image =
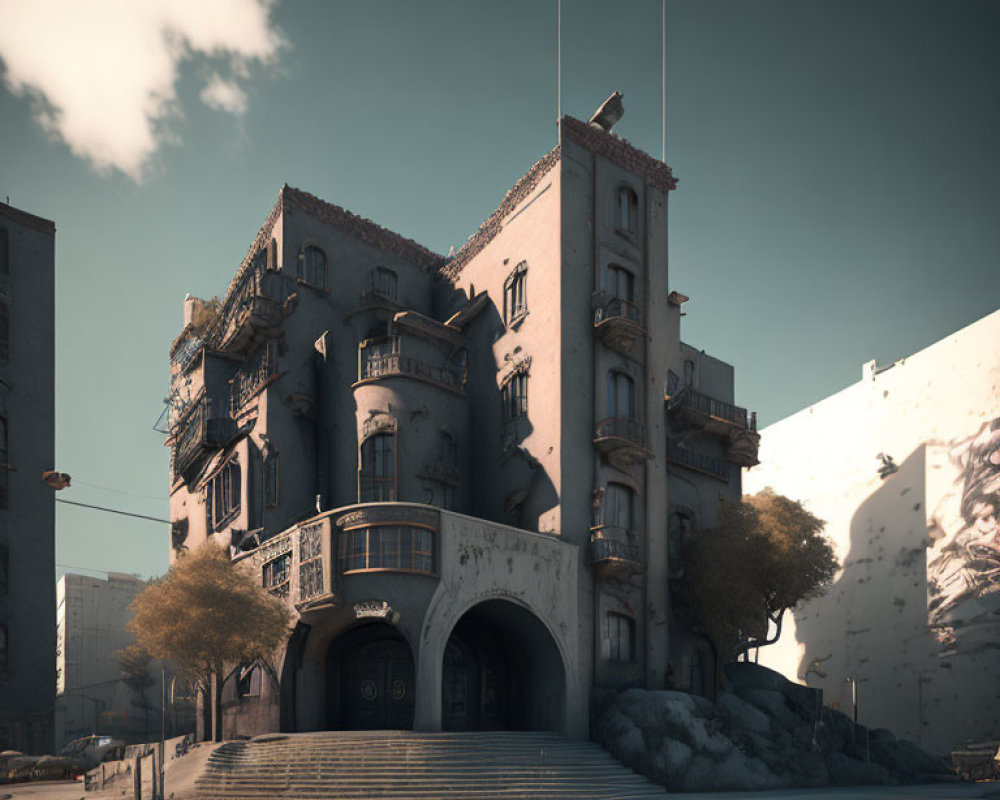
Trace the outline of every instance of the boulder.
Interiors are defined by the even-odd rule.
[[[826,757],[826,765],[829,775],[831,784],[839,786],[889,785],[892,781],[890,773],[884,766],[871,762],[867,762],[839,753],[833,753]]]

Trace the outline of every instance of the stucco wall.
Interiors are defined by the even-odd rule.
[[[760,661],[790,677],[824,689],[825,700],[849,707],[851,679],[858,683],[860,722],[889,728],[939,753],[961,742],[998,736],[1000,664],[995,651],[1000,625],[977,612],[930,627],[928,611],[928,566],[965,525],[958,510],[965,487],[969,442],[978,436],[990,439],[989,425],[1000,416],[1000,312],[995,313],[880,372],[867,363],[858,383],[762,431],[761,465],[747,471],[743,482],[748,493],[768,486],[803,503],[825,521],[842,566],[828,595],[797,608],[777,644],[760,650]],[[880,478],[881,453],[891,458],[898,470]],[[978,610],[996,614],[998,593]],[[956,608],[975,611],[969,600]]]

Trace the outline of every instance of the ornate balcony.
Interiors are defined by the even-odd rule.
[[[398,340],[370,345],[362,344],[359,350],[359,366],[358,383],[397,377],[412,378],[439,386],[459,394],[464,394],[466,375],[464,370],[432,366],[420,359],[410,356],[400,354]]]
[[[610,347],[622,353],[630,352],[636,339],[646,334],[642,325],[639,307],[631,301],[620,297],[608,297],[605,292],[599,292],[594,295],[594,328],[601,340]]]
[[[268,384],[278,373],[278,362],[277,343],[272,341],[267,343],[261,348],[236,372],[231,381],[230,402],[230,412],[234,416]]]
[[[688,386],[666,396],[667,413],[677,422],[686,427],[693,428],[722,437],[726,443],[726,460],[741,466],[753,466],[759,463],[757,457],[759,437],[756,431],[756,413],[748,413],[746,409],[714,398]]]
[[[726,482],[730,480],[731,465],[726,461],[678,445],[672,442],[667,442],[666,457],[668,461],[681,465],[687,468],[710,476]]]
[[[179,420],[172,433],[173,459],[174,470],[177,474],[185,475],[200,462],[203,457],[223,446],[231,439],[235,432],[235,423],[221,404],[208,397],[203,397],[191,404],[183,417]]]
[[[256,266],[246,273],[220,309],[220,319],[219,350],[233,352],[244,352],[250,349],[278,326],[283,316],[284,290],[283,278],[279,273]]]
[[[652,457],[652,452],[646,445],[644,422],[628,416],[616,416],[602,419],[595,425],[594,442],[600,453],[614,463],[626,465],[642,461]]]
[[[623,578],[642,572],[640,548],[632,540],[633,536],[622,528],[613,526],[599,526],[591,529],[588,562],[600,576]]]

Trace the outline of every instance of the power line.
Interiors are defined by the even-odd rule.
[[[169,520],[133,513],[105,507],[66,500],[59,498],[55,498],[56,503],[62,503],[121,515],[133,517],[166,524],[171,524]]]
[[[141,498],[155,500],[164,500],[163,495],[154,496],[150,495],[133,492],[127,490],[117,489],[92,483],[74,478],[72,480],[73,485],[82,485],[119,494]]]

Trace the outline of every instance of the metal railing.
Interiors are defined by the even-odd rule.
[[[726,461],[668,442],[666,454],[668,460],[687,466],[699,471],[707,473],[722,480],[729,482],[731,466]]]
[[[673,408],[693,410],[730,423],[749,430],[756,430],[756,414],[748,413],[747,409],[719,400],[697,391],[690,387],[686,387],[673,399]]]
[[[599,421],[595,426],[594,439],[616,438],[623,439],[640,445],[645,446],[644,421],[627,416],[613,416]]]
[[[385,377],[400,376],[413,377],[439,384],[459,392],[464,391],[465,375],[460,371],[439,367],[433,367],[418,359],[396,353],[386,354],[367,353],[362,352],[359,368],[359,380],[374,379]]]
[[[212,398],[204,397],[195,402],[180,421],[174,434],[173,455],[175,469],[183,472],[205,447],[223,445],[233,433],[234,425],[228,411]]]
[[[590,542],[590,563],[593,564],[605,561],[614,560],[626,561],[640,563],[640,552],[637,545],[610,539],[596,538],[592,535]]]
[[[231,381],[230,402],[230,412],[235,415],[260,389],[270,378],[277,374],[277,346],[275,342],[268,342],[242,367],[237,371]]]
[[[611,297],[598,307],[595,312],[594,323],[597,325],[609,319],[622,318],[626,319],[637,324],[641,324],[641,317],[639,307],[632,301],[619,297]]]

